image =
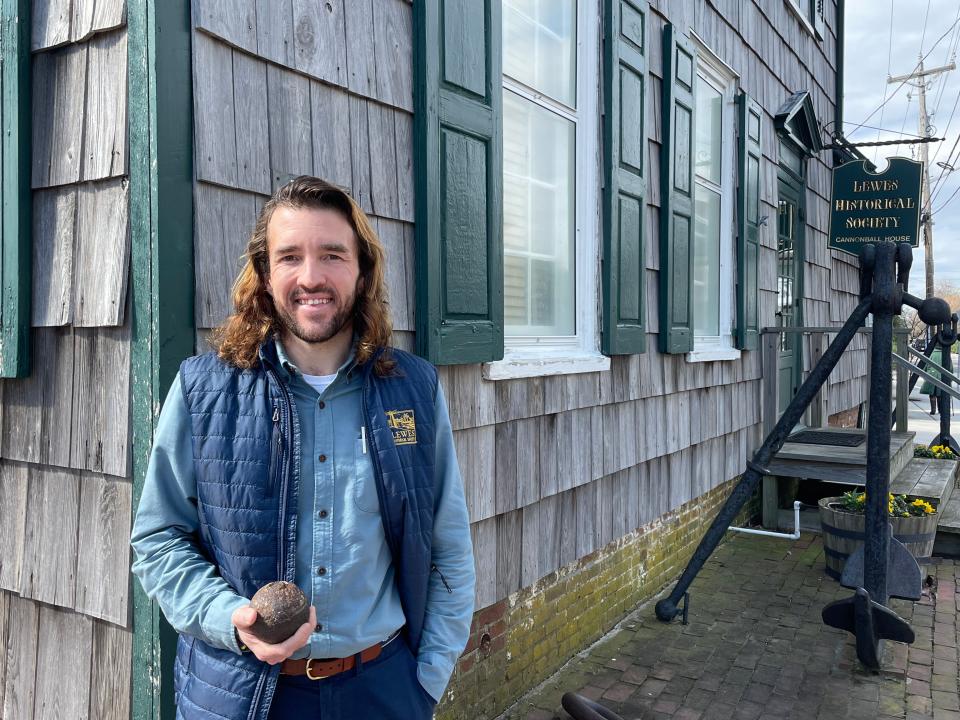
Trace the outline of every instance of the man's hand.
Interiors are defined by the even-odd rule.
[[[233,624],[237,629],[241,642],[249,648],[258,659],[271,665],[275,665],[284,661],[307,643],[316,623],[316,609],[311,605],[309,618],[293,635],[282,643],[274,644],[267,643],[248,632],[257,619],[257,611],[252,607],[248,605],[239,608],[233,612],[231,619]]]

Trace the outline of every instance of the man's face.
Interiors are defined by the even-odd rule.
[[[335,210],[280,207],[274,211],[267,229],[269,268],[267,287],[279,317],[287,332],[306,343],[323,343],[341,333],[352,333],[355,301],[360,278],[356,239],[350,224]]]

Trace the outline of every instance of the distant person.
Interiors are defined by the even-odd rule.
[[[930,415],[936,415],[938,408],[938,396],[940,391],[930,381],[925,379],[920,388],[920,393],[929,396],[930,406]],[[942,366],[943,362],[942,348],[938,345],[930,356],[930,360],[938,366]],[[940,376],[939,370],[927,364],[926,372],[933,377],[939,380]]]

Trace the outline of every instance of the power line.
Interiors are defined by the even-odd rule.
[[[941,212],[954,198],[960,191],[960,186],[959,184],[950,197],[940,207],[935,210],[931,210],[931,215]]]
[[[920,44],[920,53],[922,56],[923,50],[923,46],[925,38],[925,34],[927,26],[929,15],[931,0],[928,0],[928,3],[926,11],[925,16],[922,34]]]
[[[957,49],[960,44],[960,25],[954,33],[952,45],[952,49],[948,47],[947,61],[951,61],[955,58]],[[943,132],[944,137],[948,136],[949,129],[952,124],[960,99],[960,94],[958,94],[953,107],[949,118]],[[938,98],[934,112],[936,113],[943,95],[943,91],[948,83],[945,76],[940,88],[941,92]],[[942,146],[937,146],[931,162],[936,161]],[[960,5],[958,5],[957,14],[957,19],[960,20]],[[949,155],[946,162],[948,165],[951,159]],[[952,148],[951,157],[953,152]],[[939,177],[937,182],[939,183]]]
[[[855,132],[867,122],[891,100],[892,100],[903,86],[907,83],[907,79],[903,79],[895,89],[891,95],[886,99],[875,109],[850,133],[851,135]],[[913,69],[915,71],[922,63],[933,51],[937,46],[960,22],[960,17],[958,17],[937,41],[933,45],[926,55],[922,56]]]
[[[916,134],[906,132],[901,129],[899,132],[893,129],[885,128],[865,124],[858,126],[867,129],[873,129],[878,131],[878,138],[880,131],[887,132],[892,134],[905,135],[912,137],[923,137]],[[849,121],[843,121],[843,124],[855,125],[856,123]]]
[[[892,43],[894,11],[894,0],[891,0],[890,9],[890,23],[888,39],[888,54],[887,77],[891,77]],[[884,102],[886,101],[889,88],[889,84],[884,83]],[[882,109],[878,125],[882,127],[885,108]],[[875,149],[874,154],[874,164],[877,163],[879,149]],[[880,141],[880,129],[878,126],[876,140]]]
[[[959,132],[956,140],[944,164],[941,168],[940,174],[934,184],[934,186],[931,190],[931,203],[936,197],[936,195],[940,190],[939,184],[947,171],[947,167],[951,166],[951,161],[960,141],[960,134]],[[960,100],[960,93],[958,93],[951,115],[951,122]],[[940,147],[939,145],[931,162],[935,161]],[[950,123],[949,121],[946,129],[949,129]],[[946,137],[946,130],[943,135]]]

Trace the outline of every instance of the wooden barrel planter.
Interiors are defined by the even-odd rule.
[[[830,497],[819,500],[819,509],[825,557],[826,575],[839,581],[848,556],[864,544],[865,535],[864,531],[865,515],[840,511],[842,499],[838,497]],[[939,515],[935,513],[930,515],[913,517],[890,517],[894,535],[921,564],[929,561],[934,545]]]

